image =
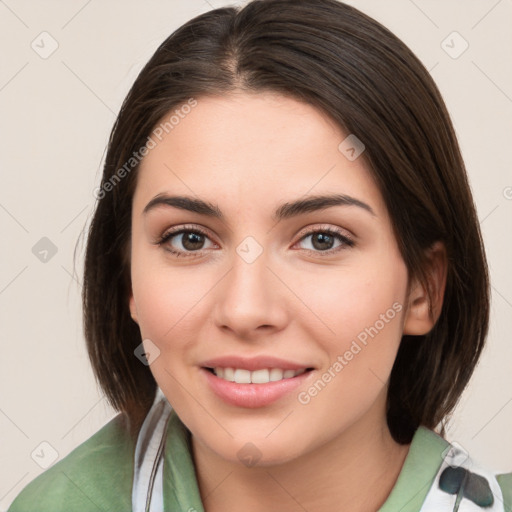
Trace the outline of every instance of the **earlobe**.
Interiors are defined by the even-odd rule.
[[[447,268],[448,263],[445,246],[440,242],[436,242],[428,249],[428,266],[427,271],[428,281],[428,285],[430,289],[430,298],[427,289],[416,279],[412,284],[408,299],[407,309],[405,315],[403,334],[414,335],[424,335],[431,331],[440,315],[442,308],[446,284]]]
[[[129,300],[129,304],[130,312],[132,319],[137,323],[138,323],[138,319],[136,306],[133,294],[133,292],[131,292]]]

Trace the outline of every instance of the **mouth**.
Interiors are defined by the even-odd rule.
[[[263,368],[251,371],[246,369],[227,367],[202,367],[200,369],[204,385],[218,398],[229,405],[241,408],[263,408],[282,399],[289,399],[290,395],[300,387],[310,385],[315,373],[315,368],[286,369],[272,368]]]
[[[208,371],[220,379],[238,384],[267,384],[271,382],[277,382],[283,380],[290,379],[314,370],[314,368],[304,368],[296,370],[276,368],[264,368],[251,371],[246,369],[229,367],[203,367],[203,369]]]

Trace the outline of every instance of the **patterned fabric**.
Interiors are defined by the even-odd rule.
[[[480,466],[472,460],[468,453],[454,442],[443,455],[444,460],[438,471],[420,512],[438,512],[442,511],[459,512],[505,512],[503,495],[499,484],[494,474]]]

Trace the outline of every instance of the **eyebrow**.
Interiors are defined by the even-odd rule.
[[[336,206],[356,206],[368,212],[373,216],[376,216],[374,210],[367,204],[360,200],[350,196],[342,194],[334,194],[330,195],[321,195],[309,196],[308,198],[284,203],[277,208],[272,216],[272,220],[278,221],[301,215],[307,213],[321,210]],[[168,206],[196,213],[221,220],[225,220],[225,217],[218,206],[207,201],[188,196],[172,196],[165,194],[159,194],[152,199],[143,210],[143,214],[147,214],[151,210],[160,206]]]

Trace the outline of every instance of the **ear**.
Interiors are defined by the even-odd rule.
[[[137,323],[138,323],[137,309],[133,294],[133,291],[130,291],[129,303],[130,313],[133,320]]]
[[[431,293],[431,302],[425,288],[416,278],[412,283],[407,303],[407,307],[404,324],[403,334],[414,335],[424,335],[431,331],[440,315],[442,308],[446,284],[447,268],[447,258],[445,246],[439,241],[433,244],[427,251],[428,265],[427,271],[428,283]]]

